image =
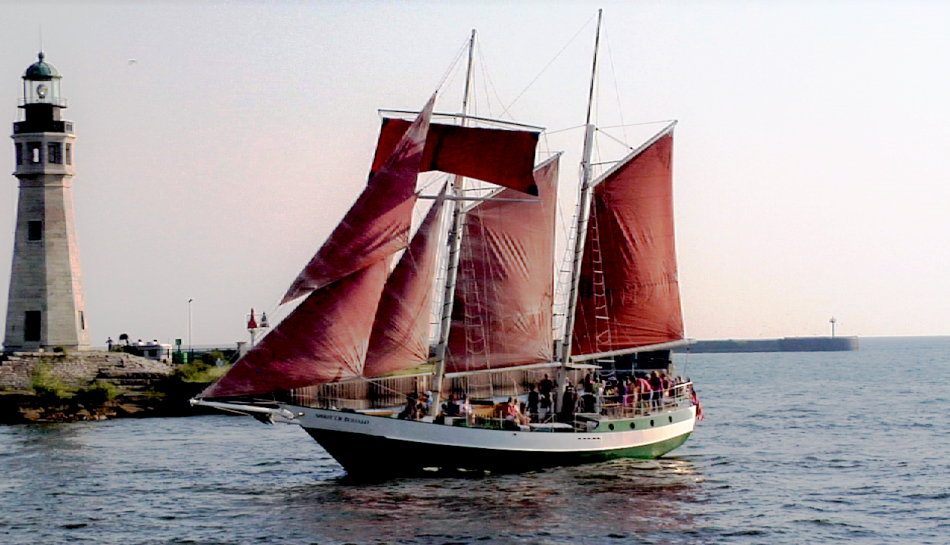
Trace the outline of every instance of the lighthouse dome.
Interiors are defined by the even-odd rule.
[[[28,67],[23,75],[23,79],[28,80],[48,80],[62,77],[59,71],[52,65],[44,60],[45,55],[42,51],[38,55],[39,60]]]

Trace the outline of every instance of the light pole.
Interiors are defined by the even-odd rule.
[[[835,317],[833,317],[828,321],[831,323],[832,333],[832,338],[835,338],[835,326],[837,321]]]
[[[188,301],[188,345],[189,353],[192,352],[192,303],[193,299],[191,297]]]

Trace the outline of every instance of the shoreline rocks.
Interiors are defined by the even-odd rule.
[[[205,388],[208,384],[185,382],[173,374],[174,367],[170,364],[120,352],[89,351],[60,353],[41,352],[3,354],[0,358],[0,424],[90,421],[97,421],[118,418],[133,418],[206,414],[210,412],[189,406],[188,400]],[[55,395],[41,388],[35,388],[38,375],[55,383],[63,392]]]

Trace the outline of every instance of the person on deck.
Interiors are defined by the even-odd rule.
[[[559,421],[566,422],[572,421],[575,408],[576,399],[576,395],[572,386],[568,384],[564,393],[564,397],[560,413],[559,414]]]
[[[542,398],[546,398],[550,401],[553,388],[553,382],[549,378],[547,374],[544,374],[540,382],[539,380],[538,389],[539,393]]]
[[[537,421],[539,408],[540,396],[536,390],[534,384],[529,385],[529,390],[527,408],[527,415],[531,421]]]
[[[663,385],[663,381],[658,371],[653,371],[649,381],[652,391],[652,401],[651,405],[654,410],[659,410],[662,404]]]
[[[649,407],[652,397],[652,388],[649,381],[642,375],[637,377],[638,395],[639,404],[638,408],[641,413],[645,414],[649,412]]]
[[[505,420],[513,423],[518,426],[525,425],[528,423],[527,417],[522,414],[519,408],[519,404],[517,400],[513,398],[509,398],[506,408]]]
[[[455,394],[450,394],[449,400],[443,405],[443,411],[444,415],[450,417],[459,416],[460,412],[460,408],[458,404],[456,399]]]

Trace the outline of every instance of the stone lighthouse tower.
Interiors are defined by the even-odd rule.
[[[14,174],[19,181],[19,196],[4,345],[5,351],[60,348],[89,349],[89,341],[72,195],[74,148],[73,123],[60,118],[68,103],[61,93],[61,75],[55,67],[45,61],[41,51],[38,61],[27,68],[23,76],[23,95],[19,107],[22,111],[21,120],[14,123],[13,135],[16,163]]]

